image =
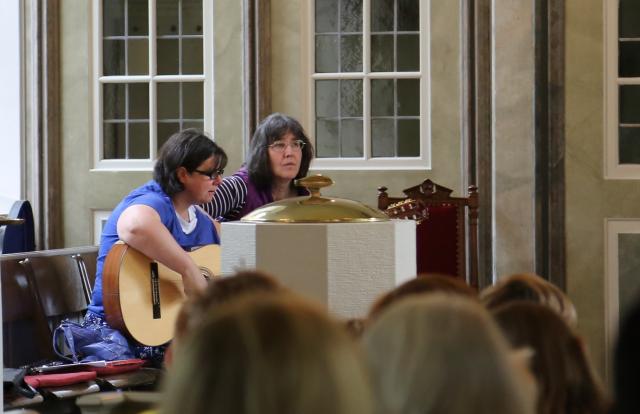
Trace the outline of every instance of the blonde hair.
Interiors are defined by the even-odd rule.
[[[181,353],[176,356],[175,365],[169,373],[163,414],[198,414],[206,412],[244,414],[294,413],[319,414],[329,413],[346,414],[371,412],[371,396],[367,378],[355,344],[341,326],[327,316],[325,311],[290,294],[282,293],[245,295],[238,300],[222,304],[210,313],[197,328],[186,337]]]
[[[480,298],[483,304],[489,309],[494,309],[504,304],[519,300],[531,301],[536,302],[553,310],[557,313],[571,326],[575,327],[577,324],[577,313],[574,305],[567,295],[555,285],[536,274],[530,273],[522,273],[520,274],[515,274],[502,278],[495,284],[486,288],[480,292]]]
[[[238,298],[246,294],[260,292],[274,292],[283,289],[279,282],[272,276],[259,270],[242,270],[230,276],[213,278],[204,292],[198,292],[184,302],[178,313],[175,324],[174,337],[165,351],[164,362],[169,369],[173,364],[174,356],[179,351],[181,344],[187,334],[198,326],[210,311],[221,304]]]
[[[434,294],[404,299],[379,316],[365,333],[364,339],[365,349],[372,373],[374,390],[379,399],[378,406],[380,413],[391,413],[464,414],[472,412],[476,414],[530,414],[534,412],[535,384],[519,371],[510,357],[510,348],[488,313],[480,304],[462,296]]]

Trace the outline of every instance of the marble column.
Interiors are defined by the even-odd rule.
[[[492,51],[493,115],[492,124],[493,138],[493,196],[494,278],[518,272],[533,272],[535,264],[535,204],[534,97],[535,78],[534,67],[534,12],[535,2],[530,0],[492,0]]]

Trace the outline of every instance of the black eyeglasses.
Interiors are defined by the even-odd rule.
[[[215,180],[216,179],[224,174],[224,169],[217,169],[210,171],[206,172],[198,170],[199,169],[194,169],[193,172],[194,172],[207,177],[211,180]]]

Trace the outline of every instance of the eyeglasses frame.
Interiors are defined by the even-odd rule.
[[[279,140],[274,142],[271,144],[267,145],[267,147],[278,153],[283,153],[285,152],[287,147],[291,147],[293,151],[302,151],[302,150],[306,144],[307,143],[303,140],[299,139],[293,141],[289,143],[284,142]],[[273,145],[279,144],[281,143],[285,145],[282,150],[276,149],[277,148]],[[300,146],[298,148],[294,147],[294,143]]]

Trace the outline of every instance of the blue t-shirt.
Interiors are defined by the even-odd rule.
[[[91,303],[88,310],[104,318],[104,311],[102,293],[102,273],[105,259],[113,244],[119,240],[117,232],[117,223],[120,216],[125,209],[132,205],[146,205],[157,211],[163,224],[170,232],[181,247],[187,251],[197,247],[209,244],[219,244],[219,238],[215,228],[210,218],[198,209],[196,209],[197,226],[191,233],[187,234],[183,231],[174,207],[169,197],[153,179],[130,193],[118,204],[109,217],[102,231],[100,246],[97,259],[96,276]]]

